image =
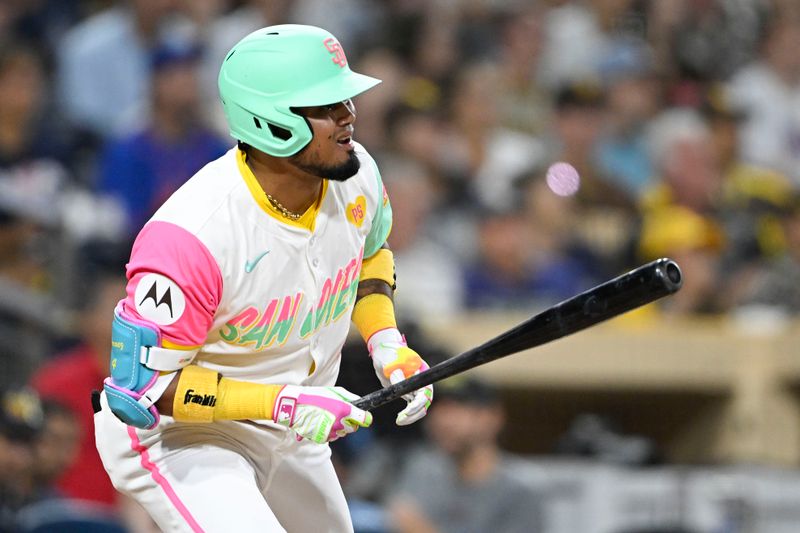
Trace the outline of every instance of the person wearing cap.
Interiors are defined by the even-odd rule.
[[[498,437],[504,425],[505,415],[499,394],[491,385],[475,377],[462,375],[443,381],[437,389],[437,406],[428,418],[426,428],[430,442],[409,455],[388,500],[389,520],[397,533],[461,533],[465,532],[532,533],[543,531],[543,518],[539,494],[516,473],[515,462],[498,446]]]
[[[737,302],[740,309],[762,310],[766,308],[776,310],[780,316],[800,316],[800,192],[795,191],[786,195],[783,206],[779,207],[781,238],[783,245],[782,250],[766,260],[761,268],[745,284],[741,301]]]
[[[126,219],[127,236],[132,238],[162,203],[187,180],[210,160],[216,159],[227,151],[226,143],[205,123],[201,101],[198,75],[202,49],[190,40],[173,39],[162,43],[154,49],[150,57],[150,116],[140,128],[107,142],[100,156],[97,192],[114,198],[122,208]]]
[[[722,292],[726,295],[725,308],[743,296],[754,272],[761,271],[762,267],[784,251],[785,242],[780,220],[782,214],[791,198],[794,185],[789,177],[773,169],[743,160],[738,140],[741,126],[747,119],[747,113],[730,98],[729,88],[721,84],[709,86],[699,110],[710,127],[717,164],[723,173],[719,200],[720,220],[727,240],[722,269],[726,287]]]
[[[109,373],[102,393],[94,396],[96,444],[114,486],[140,502],[164,531],[251,531],[334,532],[353,531],[346,503],[331,463],[328,443],[371,424],[373,415],[353,405],[358,396],[334,385],[351,318],[365,340],[380,383],[387,386],[429,368],[407,344],[396,326],[392,297],[395,284],[392,253],[386,245],[392,210],[375,162],[354,138],[356,111],[352,99],[381,81],[352,71],[339,41],[324,29],[300,25],[278,25],[257,30],[236,44],[223,61],[219,76],[220,95],[235,147],[205,166],[167,200],[138,233],[127,268],[127,295],[114,310]],[[407,425],[425,416],[434,392],[430,385],[406,396],[408,404],[397,416],[397,425]]]
[[[44,427],[44,417],[40,397],[29,389],[10,389],[0,392],[0,532],[17,531],[16,516],[19,509],[28,501],[34,488],[33,477],[35,462],[34,446]]]

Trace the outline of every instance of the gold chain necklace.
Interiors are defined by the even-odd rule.
[[[296,213],[289,210],[268,193],[265,192],[266,197],[275,209],[280,212],[281,215],[293,221],[297,221],[302,217],[302,213]]]

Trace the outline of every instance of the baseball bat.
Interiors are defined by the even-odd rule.
[[[627,273],[601,284],[535,315],[529,319],[478,346],[438,364],[425,371],[392,385],[365,395],[353,403],[359,408],[369,410],[376,408],[420,388],[494,360],[528,349],[536,347],[583,330],[614,317],[679,291],[682,284],[682,273],[677,263],[667,258],[662,258],[641,266]]]

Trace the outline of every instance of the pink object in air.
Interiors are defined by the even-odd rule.
[[[575,194],[578,190],[580,186],[580,178],[576,169],[568,163],[562,162],[557,162],[550,166],[546,175],[546,181],[549,188],[556,194],[560,196],[569,196]]]

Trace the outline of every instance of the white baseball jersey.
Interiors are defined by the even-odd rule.
[[[226,377],[260,383],[311,385],[334,385],[338,373],[341,349],[348,333],[363,258],[372,256],[384,243],[391,227],[391,209],[374,161],[358,143],[355,149],[361,163],[360,171],[347,182],[324,181],[312,230],[275,214],[237,147],[207,165],[170,197],[136,237],[128,267],[127,297],[121,302],[124,314],[158,325],[162,347],[200,348],[193,363],[214,370]],[[168,475],[182,453],[222,432],[239,444],[248,461],[242,466],[244,480],[259,479],[258,488],[266,496],[273,477],[282,475],[269,465],[291,465],[294,473],[309,465],[306,476],[320,486],[291,499],[291,483],[273,498],[297,504],[309,498],[321,498],[319,513],[341,514],[344,500],[328,460],[328,447],[306,442],[299,443],[282,427],[259,429],[241,422],[216,422],[212,424],[180,424],[165,416],[155,430],[135,430],[118,421],[106,407],[96,417],[97,446],[116,487],[140,500],[161,525],[192,531],[204,529],[196,515],[218,500],[227,489],[196,490],[182,478]],[[204,447],[203,464],[212,470],[205,477],[212,478],[217,470],[231,476],[230,449],[220,450]],[[263,436],[283,458],[288,452],[306,459],[288,461],[247,455],[257,445],[248,443]],[[232,530],[247,531],[244,521],[263,511],[250,505],[231,524]],[[164,446],[179,428],[183,444]],[[235,495],[229,496],[228,507],[238,505]],[[208,523],[216,524],[214,513],[210,513]]]
[[[363,257],[372,256],[386,240],[392,215],[375,163],[360,145],[355,146],[362,165],[356,176],[344,182],[326,182],[313,231],[272,215],[265,195],[237,148],[203,168],[164,204],[137,237],[128,266],[129,286],[124,310],[159,325],[164,345],[201,346],[194,363],[215,370],[227,377],[262,383],[313,385],[333,385],[338,372],[339,354],[348,332]]]

